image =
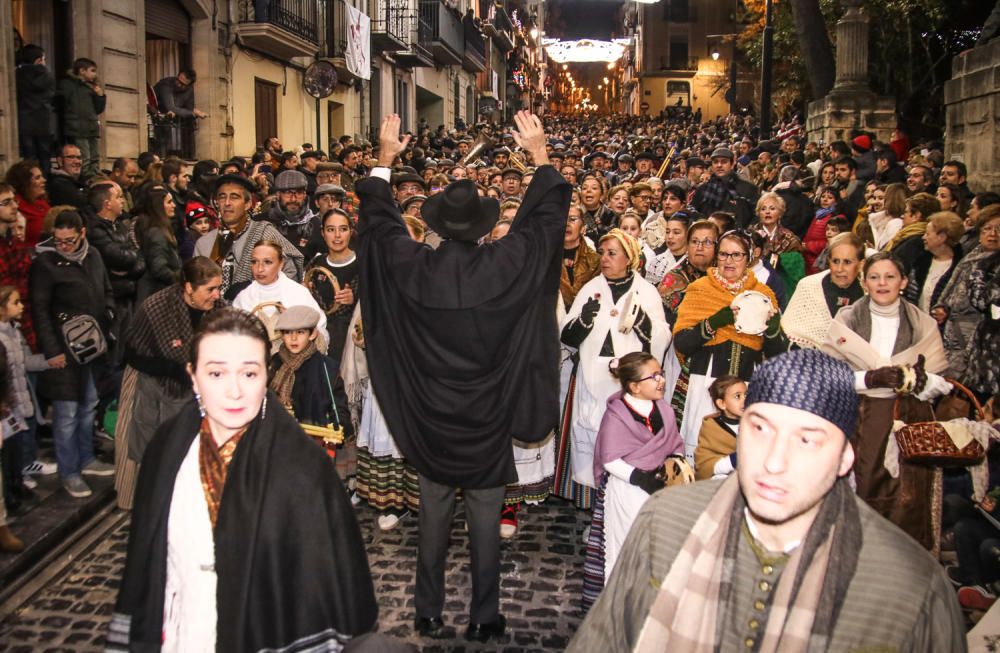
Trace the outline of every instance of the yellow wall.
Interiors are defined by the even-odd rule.
[[[296,148],[306,141],[325,150],[329,147],[328,108],[330,101],[344,105],[337,115],[334,128],[342,131],[333,134],[334,139],[346,133],[356,137],[360,136],[361,121],[359,93],[352,88],[339,83],[334,94],[320,102],[321,141],[316,143],[316,126],[315,99],[307,94],[302,87],[302,73],[291,67],[283,67],[278,63],[256,56],[252,59],[238,48],[235,52],[232,74],[232,123],[234,130],[234,149],[236,154],[246,156],[252,154],[257,146],[255,125],[254,80],[260,79],[279,85],[277,92],[277,111],[278,137],[287,149]]]

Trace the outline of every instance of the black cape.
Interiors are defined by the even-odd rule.
[[[332,641],[341,642],[373,629],[378,615],[373,586],[360,530],[332,459],[304,433],[272,393],[268,391],[266,417],[257,416],[239,444],[230,465],[215,530],[217,585],[217,651],[238,653],[280,648],[294,651]],[[167,565],[167,523],[176,475],[193,439],[198,436],[201,418],[193,399],[177,416],[160,427],[144,454],[136,492],[125,569],[108,637],[108,650],[156,651],[160,650]]]
[[[571,187],[551,165],[538,168],[508,235],[496,243],[482,245],[446,239],[437,250],[410,239],[386,182],[372,177],[356,184],[361,203],[359,252],[362,319],[371,381],[389,428],[404,456],[420,473],[439,483],[473,489],[498,487],[516,480],[511,439],[539,442],[559,423],[559,347],[556,311],[562,251]]]

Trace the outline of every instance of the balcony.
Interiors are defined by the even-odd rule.
[[[500,49],[506,52],[514,49],[514,26],[506,10],[500,3],[495,6],[495,12],[493,16],[493,21],[495,32],[493,39]]]
[[[407,16],[409,9],[408,0],[375,0],[371,26],[372,51],[393,52],[406,49],[408,40],[407,35],[409,27]]]
[[[432,27],[419,13],[410,17],[409,28],[406,33],[404,49],[393,53],[393,56],[399,65],[409,68],[416,67],[433,67],[435,62],[431,49]]]
[[[347,61],[347,51],[349,34],[348,15],[344,0],[333,0],[326,5],[330,14],[327,19],[326,57],[337,71],[338,79],[349,83],[360,78],[359,71],[351,71]],[[364,63],[370,66],[370,61]]]
[[[319,48],[317,6],[316,0],[238,0],[238,21],[234,30],[241,43],[249,47],[287,60],[295,57],[314,56]]]
[[[462,64],[464,69],[469,72],[477,73],[486,71],[485,46],[485,39],[471,20],[462,19],[465,45]]]
[[[660,57],[659,71],[666,71],[693,74],[697,72],[699,67],[699,59],[696,57]]]
[[[420,0],[419,11],[420,19],[426,22],[431,28],[431,35],[430,44],[433,55],[440,64],[447,65],[455,65],[463,63],[464,39],[462,22],[461,18],[444,5],[443,0]]]

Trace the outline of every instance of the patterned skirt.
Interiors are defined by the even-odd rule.
[[[572,412],[573,401],[576,389],[576,381],[577,369],[573,370],[563,408],[559,432],[557,433],[555,473],[552,484],[552,493],[573,502],[576,507],[583,509],[589,509],[594,505],[597,494],[597,490],[573,481],[571,449],[572,443],[571,429],[572,425]]]
[[[608,476],[605,472],[596,495],[593,507],[591,527],[586,546],[581,607],[586,613],[596,601],[605,584],[605,539],[604,530],[605,496]]]
[[[356,490],[359,497],[365,500],[375,509],[381,511],[392,509],[401,510],[405,508],[415,513],[419,510],[419,483],[417,471],[403,459],[394,457],[390,455],[378,457],[372,456],[366,447],[357,448],[357,465]]]

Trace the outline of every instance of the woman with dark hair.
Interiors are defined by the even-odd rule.
[[[617,215],[604,202],[605,196],[604,187],[597,177],[591,174],[584,177],[580,183],[580,189],[582,204],[584,225],[591,238],[598,239],[605,234],[613,227],[617,225]]]
[[[328,356],[339,363],[345,347],[349,331],[349,325],[357,303],[359,279],[357,257],[350,245],[354,234],[354,227],[346,213],[342,209],[333,208],[324,213],[321,219],[322,235],[327,251],[316,255],[306,266],[307,278],[313,268],[321,267],[336,279],[338,286],[336,290],[325,275],[313,273],[310,291],[324,299],[321,306],[327,315],[326,325],[329,342]]]
[[[269,333],[257,318],[236,309],[222,308],[205,316],[191,344],[187,369],[194,394],[177,416],[162,425],[148,448],[137,487],[126,564],[108,636],[108,650],[222,651],[301,650],[341,650],[353,637],[374,629],[377,607],[363,541],[349,501],[330,458],[307,435],[267,388]]]
[[[884,251],[893,254],[899,262],[903,264],[905,270],[910,270],[923,249],[923,242],[922,238],[927,225],[927,221],[931,215],[940,211],[940,203],[933,195],[918,192],[905,200],[905,210],[902,217],[902,227],[885,247]]]
[[[207,257],[194,257],[184,264],[179,282],[152,295],[142,302],[124,335],[125,365],[119,401],[119,420],[116,428],[115,481],[119,508],[131,509],[138,466],[147,445],[160,424],[173,417],[191,397],[190,380],[185,370],[193,334],[205,313],[215,307],[220,300],[221,268]]]
[[[138,280],[136,302],[140,303],[153,294],[176,283],[182,264],[172,223],[175,207],[173,196],[164,188],[153,188],[146,196],[144,211],[136,220],[135,232],[146,266],[144,275]]]
[[[908,281],[902,263],[889,253],[878,253],[865,260],[863,275],[867,296],[838,312],[831,325],[823,351],[850,364],[855,371],[855,388],[862,395],[857,432],[851,439],[855,454],[854,470],[858,495],[877,511],[909,534],[928,550],[937,549],[937,536],[934,517],[934,468],[910,463],[886,453],[895,420],[894,407],[899,402],[899,417],[903,422],[934,420],[929,401],[951,390],[951,385],[938,375],[944,371],[947,361],[939,332],[933,318],[901,298]],[[888,466],[896,467],[898,474],[890,473]]]
[[[51,207],[46,196],[46,180],[37,161],[29,160],[15,162],[8,170],[4,181],[14,189],[19,212],[26,217],[27,227],[25,243],[29,246],[34,246],[40,241],[43,220]]]
[[[961,199],[962,193],[959,187],[953,184],[944,183],[939,185],[934,195],[938,199],[942,211],[952,212],[959,215],[959,217],[964,217],[965,212],[965,208]]]
[[[725,234],[719,239],[717,251],[718,266],[709,268],[707,274],[690,285],[679,308],[674,329],[674,347],[689,371],[688,390],[680,429],[688,457],[692,457],[698,441],[698,436],[704,417],[715,410],[707,389],[715,378],[727,372],[748,381],[755,367],[766,357],[777,355],[787,350],[787,340],[781,330],[779,304],[772,290],[758,279],[749,268],[752,249],[751,241],[744,233],[733,231]],[[771,303],[765,329],[755,334],[736,329],[735,324],[739,309],[732,306],[736,297],[746,291],[754,291],[765,296]]]
[[[664,487],[663,464],[669,456],[683,455],[683,446],[672,409],[664,398],[667,380],[658,360],[648,352],[633,352],[611,361],[609,369],[613,377],[618,380],[621,389],[609,397],[596,439],[593,462],[595,479],[598,483],[598,499],[592,519],[585,566],[584,609],[589,608],[612,571],[630,528],[639,511],[651,494]]]

